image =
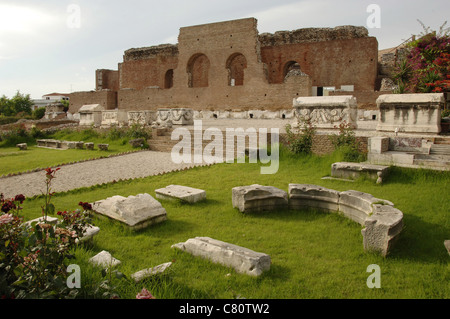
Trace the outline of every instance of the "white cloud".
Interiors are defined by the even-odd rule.
[[[58,20],[53,16],[48,14],[40,10],[34,8],[12,5],[0,5],[0,34],[17,34],[36,35],[42,27],[47,27],[52,25]]]
[[[32,47],[35,51],[42,45],[48,45],[50,42],[50,38],[47,33],[52,32],[61,20],[61,19],[44,11],[32,7],[28,7],[13,5],[8,5],[0,4],[0,46],[2,49],[2,55],[3,59],[12,59],[26,54],[32,52]]]

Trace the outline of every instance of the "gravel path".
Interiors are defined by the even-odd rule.
[[[174,164],[169,153],[150,151],[143,151],[119,156],[66,165],[62,166],[60,170],[56,173],[56,178],[52,182],[52,191],[59,192],[110,182],[121,179],[140,178],[159,174],[165,172],[194,167],[194,164]],[[0,193],[3,193],[5,197],[12,197],[18,194],[22,194],[28,197],[45,193],[45,171],[39,171],[0,179]]]

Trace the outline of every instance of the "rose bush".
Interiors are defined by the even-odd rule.
[[[68,261],[72,258],[71,252],[77,247],[77,239],[81,238],[91,221],[91,207],[89,203],[79,202],[81,208],[70,212],[66,211],[57,213],[63,218],[53,225],[47,219],[48,215],[53,215],[55,210],[51,200],[51,183],[59,169],[49,169],[45,169],[47,190],[44,196],[45,202],[42,208],[42,217],[38,222],[26,223],[20,214],[21,206],[25,200],[25,196],[19,194],[13,198],[5,198],[1,193],[0,198],[1,211],[0,216],[0,297],[5,298],[58,298],[75,297],[77,289],[70,289],[66,286]]]

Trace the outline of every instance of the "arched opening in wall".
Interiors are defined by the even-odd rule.
[[[166,73],[165,75],[164,86],[165,89],[168,89],[173,87],[173,69],[169,69]]]
[[[302,72],[300,66],[300,64],[295,61],[290,61],[286,63],[283,70],[283,79],[286,79],[287,76],[293,73],[301,74]]]
[[[228,72],[228,86],[240,86],[244,85],[244,71],[247,67],[247,61],[244,55],[240,53],[235,53],[229,57],[226,64],[226,68]]]
[[[210,65],[209,58],[205,55],[200,53],[192,56],[189,61],[187,66],[188,80],[188,87],[208,87],[208,77]]]

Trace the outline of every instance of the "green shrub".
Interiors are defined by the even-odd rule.
[[[90,221],[91,204],[80,202],[81,209],[69,212],[57,212],[63,219],[54,225],[47,222],[47,216],[55,213],[55,208],[51,202],[51,183],[58,169],[53,170],[48,167],[45,171],[46,177],[47,192],[45,196],[45,204],[41,207],[43,220],[31,224],[23,223],[23,219],[19,214],[21,210],[20,206],[25,200],[24,195],[18,195],[11,199],[6,199],[0,194],[1,211],[0,216],[0,294],[5,298],[60,298],[75,297],[77,289],[71,290],[67,284],[67,274],[68,260],[72,257],[71,252],[78,244],[76,240],[82,237]]]
[[[449,117],[450,115],[450,108],[448,109],[442,110],[441,112],[441,116],[442,118],[447,117]]]
[[[330,139],[336,151],[338,151],[343,157],[343,161],[354,162],[359,162],[365,160],[365,155],[360,150],[360,144],[357,139],[354,130],[353,126],[345,121],[343,121],[339,126],[339,133],[337,136],[336,134],[329,136]]]
[[[316,129],[311,123],[310,121],[302,121],[302,125],[301,129],[297,132],[293,132],[290,123],[285,126],[287,137],[288,148],[295,154],[311,154],[312,152],[313,137],[315,133]]]
[[[46,109],[44,108],[46,107],[40,107],[36,109],[32,112],[32,114],[33,118],[38,120],[43,118],[45,114]]]
[[[134,123],[128,130],[127,133],[128,137],[129,137],[134,139],[139,138],[149,139],[151,136],[151,130],[146,129],[144,126]]]

